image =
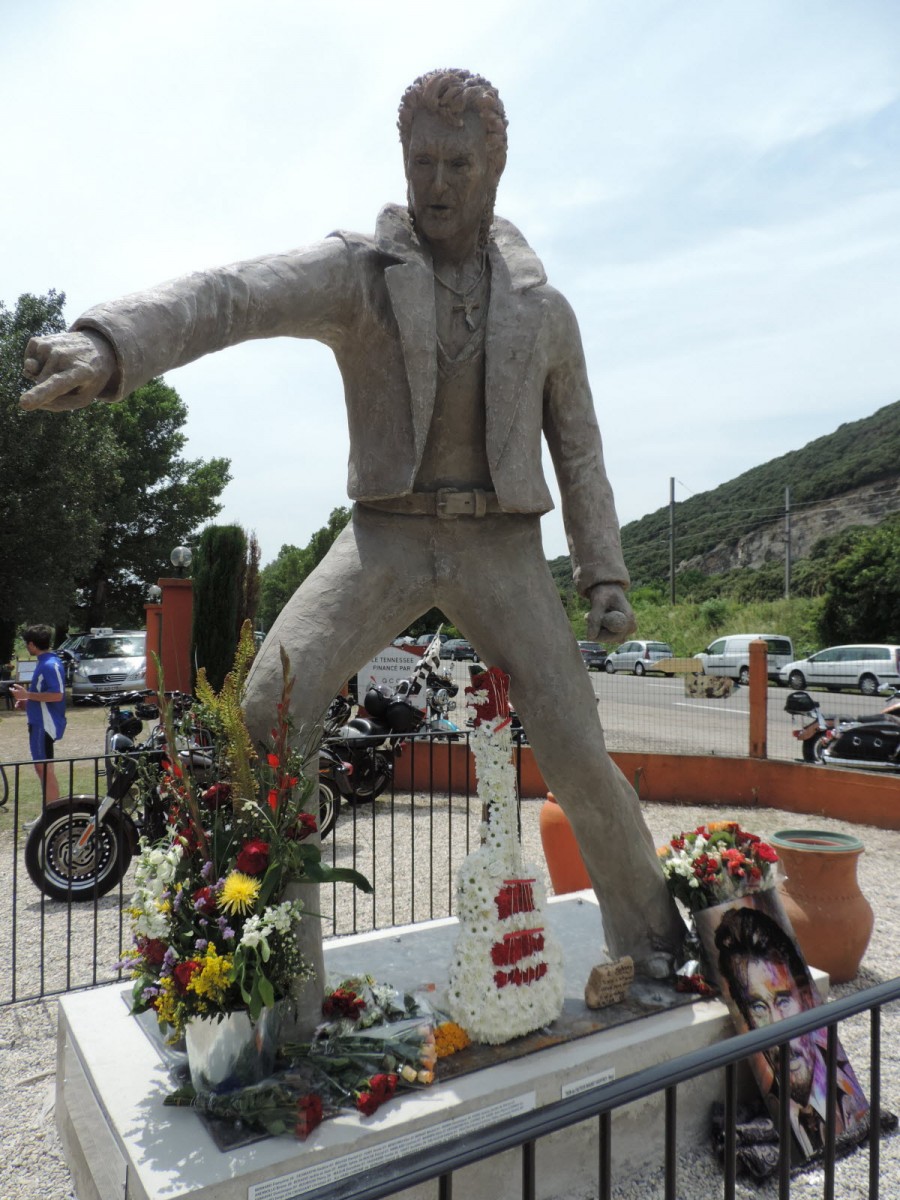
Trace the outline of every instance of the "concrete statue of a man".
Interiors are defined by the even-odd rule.
[[[354,503],[352,520],[273,625],[249,676],[245,707],[251,730],[264,737],[280,687],[279,645],[285,645],[297,676],[293,697],[297,725],[315,723],[343,682],[426,609],[438,605],[474,645],[483,659],[510,674],[512,695],[545,780],[569,817],[599,900],[609,952],[634,957],[637,972],[656,977],[670,969],[682,932],[634,792],[607,755],[592,689],[541,548],[540,516],[553,507],[541,466],[541,433],[548,441],[559,485],[577,587],[590,601],[589,636],[617,642],[635,627],[624,592],[628,581],[577,324],[567,301],[547,283],[542,264],[516,227],[492,212],[506,158],[506,116],[497,92],[486,80],[465,70],[440,70],[420,77],[402,97],[399,120],[409,204],[383,208],[372,237],[341,231],[307,248],[203,271],[89,310],[64,334],[34,338],[26,351],[25,375],[36,383],[22,398],[24,408],[76,409],[98,399],[116,401],[154,376],[248,339],[283,336],[319,339],[332,349],[343,377],[350,430],[349,495]]]

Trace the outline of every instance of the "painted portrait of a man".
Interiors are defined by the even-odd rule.
[[[775,891],[754,895],[724,909],[710,909],[698,915],[698,925],[709,962],[741,1032],[773,1025],[818,1005],[812,977],[788,925]],[[792,1129],[801,1157],[807,1159],[821,1151],[825,1144],[827,1103],[826,1032],[824,1028],[789,1042],[790,1114]],[[838,1043],[835,1089],[835,1135],[851,1132],[867,1114],[869,1107],[845,1052]],[[773,1118],[777,1117],[780,1047],[774,1047],[755,1059],[753,1069]]]

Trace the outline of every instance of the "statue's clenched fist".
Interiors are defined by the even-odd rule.
[[[612,643],[619,643],[636,630],[636,621],[633,610],[625,597],[624,591],[619,585],[607,584],[599,584],[590,589],[591,608],[587,618],[587,633],[589,639]]]
[[[34,387],[22,394],[20,404],[25,410],[42,409],[60,411],[72,410],[87,406],[101,394],[117,370],[115,354],[109,342],[99,333],[84,331],[34,337],[28,343],[23,369],[24,377],[36,381]]]

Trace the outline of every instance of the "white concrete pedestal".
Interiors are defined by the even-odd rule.
[[[162,1100],[175,1086],[157,1047],[130,1014],[122,998],[128,987],[114,986],[68,995],[60,1002],[56,1119],[80,1200],[288,1200],[371,1167],[550,1102],[597,1083],[616,1078],[729,1036],[733,1027],[724,1004],[707,1000],[656,1013],[488,1067],[414,1093],[404,1093],[368,1119],[349,1112],[322,1124],[305,1143],[274,1137],[232,1151],[219,1151],[200,1119],[190,1110],[163,1107]],[[451,919],[326,943],[326,966],[330,979],[366,972],[403,989],[434,984],[439,999],[457,926]],[[593,1121],[541,1140],[537,1150],[538,1196],[556,1200],[596,1193],[597,1123]],[[602,941],[602,925],[592,892],[552,899],[546,917],[564,948],[569,1009],[583,1001],[583,986]],[[662,1098],[653,1098],[617,1113],[613,1122],[613,1162],[618,1175],[663,1159]],[[459,1196],[504,1200],[521,1195],[519,1154],[511,1152],[461,1172],[455,1180]],[[720,1096],[721,1080],[715,1074],[679,1087],[679,1142],[708,1143],[710,1104]],[[396,1193],[407,1200],[436,1197],[437,1184]]]

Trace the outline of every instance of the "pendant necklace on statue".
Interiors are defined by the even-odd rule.
[[[452,294],[459,299],[460,303],[452,306],[452,312],[463,312],[467,329],[471,332],[476,329],[475,310],[481,307],[480,299],[476,298],[475,293],[484,278],[487,266],[487,260],[486,255],[483,259],[481,271],[473,283],[464,289],[457,289],[441,278],[436,269],[434,271],[434,277],[439,284]]]

